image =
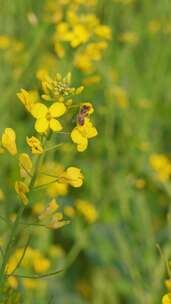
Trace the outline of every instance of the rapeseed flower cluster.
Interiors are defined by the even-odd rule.
[[[104,51],[108,47],[108,42],[112,37],[111,29],[108,26],[101,24],[97,17],[93,14],[89,13],[79,13],[78,6],[73,6],[72,3],[70,7],[67,11],[56,25],[56,31],[54,35],[54,44],[55,50],[59,58],[64,58],[66,51],[65,44],[69,44],[71,48],[76,50],[74,53],[74,62],[76,67],[80,70],[87,73],[93,72],[94,68],[94,63],[101,59]],[[85,6],[86,6],[85,1],[79,4]]]
[[[64,218],[64,214],[60,207],[60,203],[55,199],[59,196],[67,195],[69,187],[78,188],[82,186],[84,177],[80,169],[74,166],[64,166],[53,161],[44,161],[45,157],[49,151],[55,152],[56,149],[60,148],[62,143],[53,141],[53,145],[51,144],[55,134],[70,134],[73,142],[77,144],[78,151],[84,151],[88,145],[88,139],[97,135],[97,132],[90,119],[90,116],[94,111],[92,104],[88,102],[81,102],[80,104],[73,99],[83,91],[84,87],[82,86],[76,88],[71,86],[71,74],[69,73],[65,78],[58,74],[53,78],[48,75],[41,81],[42,91],[41,98],[37,92],[22,89],[17,95],[28,114],[35,119],[34,126],[35,134],[29,134],[25,140],[26,145],[28,152],[21,151],[18,143],[18,139],[15,132],[12,128],[7,128],[3,131],[1,139],[1,149],[2,155],[8,153],[14,158],[18,165],[18,178],[13,186],[21,204],[17,213],[12,215],[10,219],[12,227],[11,234],[13,239],[17,238],[18,232],[24,223],[22,223],[22,215],[26,207],[33,210],[32,214],[35,218],[35,222],[27,224],[30,226],[37,226],[52,229],[58,229],[70,223],[70,221]],[[11,239],[9,239],[4,254],[4,258],[0,270],[0,280],[2,285],[7,277],[10,287],[17,288],[18,282],[16,272],[19,267],[24,270],[31,269],[33,273],[44,273],[50,268],[50,261],[37,250],[27,246],[24,248],[16,250],[15,254],[11,255]],[[77,124],[71,132],[60,132],[63,128],[63,123],[59,120],[62,116],[67,115],[72,111],[72,107],[80,108],[76,117]],[[84,215],[88,222],[93,222],[96,217],[96,213],[92,206],[87,204],[87,211]],[[47,197],[47,202],[42,204],[36,205],[34,198],[43,188],[44,198]],[[23,284],[29,288],[35,288],[34,280],[30,276],[24,279]],[[82,205],[82,213],[84,207]]]

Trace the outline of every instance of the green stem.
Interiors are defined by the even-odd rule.
[[[20,220],[24,211],[25,206],[23,205],[22,205],[19,210],[16,217],[15,222],[12,224],[9,238],[4,254],[2,264],[0,270],[0,303],[3,303],[4,292],[3,292],[5,284],[5,280],[6,274],[5,274],[7,263],[8,263],[13,245],[16,239],[16,235],[17,235],[20,224]],[[38,174],[39,168],[41,165],[42,160],[43,162],[43,156],[41,155],[39,156],[38,156],[36,160],[34,173],[32,177],[29,185],[30,191],[31,192]]]
[[[11,231],[9,238],[9,240],[7,244],[3,258],[3,261],[0,270],[0,301],[3,301],[3,290],[5,283],[5,274],[6,266],[8,262],[13,244],[15,242],[15,238],[18,230],[19,222],[24,210],[24,206],[21,206],[18,213],[14,223],[13,223]]]

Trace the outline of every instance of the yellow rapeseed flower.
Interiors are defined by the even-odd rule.
[[[171,162],[169,160],[165,155],[161,154],[152,154],[150,157],[150,164],[154,171],[156,172],[159,179],[159,180],[163,182],[168,180],[170,178],[171,174]]]
[[[61,116],[66,112],[66,108],[64,104],[59,102],[55,102],[49,108],[43,104],[41,103],[37,103],[33,105],[31,113],[36,119],[35,128],[38,133],[42,133],[47,132],[49,128],[53,131],[56,132],[61,130],[62,129],[62,125],[60,123],[56,118]]]
[[[73,187],[78,188],[76,187],[81,187],[83,183],[83,178],[84,178],[82,173],[81,172],[79,168],[73,167],[69,167],[69,168],[59,176],[59,182],[64,183],[66,183],[72,186]]]
[[[27,110],[29,112],[31,112],[33,104],[34,104],[35,100],[35,96],[34,94],[29,92],[24,89],[21,89],[20,92],[17,93],[17,95],[20,100]]]
[[[32,162],[28,154],[24,153],[21,153],[19,156],[20,172],[21,176],[24,177],[29,176],[27,175],[31,174],[32,168]]]
[[[2,136],[2,146],[8,150],[10,154],[14,156],[15,155],[17,154],[16,140],[16,136],[15,131],[11,128],[6,128],[4,131],[3,135]]]
[[[171,304],[171,293],[164,295],[162,299],[162,304]]]
[[[76,203],[76,207],[78,211],[82,214],[87,222],[91,224],[92,223],[94,223],[97,219],[97,212],[95,208],[90,202],[82,200],[77,200]]]
[[[87,118],[85,118],[84,121],[83,125],[80,125],[80,123],[77,123],[77,126],[72,130],[71,134],[71,138],[73,142],[77,144],[77,149],[80,153],[81,152],[85,151],[88,145],[88,139],[95,137],[97,135],[97,131],[95,127],[93,125],[91,121]]]
[[[29,192],[29,188],[25,183],[21,181],[17,181],[15,184],[15,190],[23,204],[25,205],[29,204],[27,203],[29,202],[27,197],[26,194],[27,193]]]
[[[30,147],[31,149],[33,154],[42,154],[43,152],[43,148],[41,143],[39,139],[33,136],[29,138],[28,136],[26,139],[27,143]]]
[[[7,49],[10,45],[10,38],[9,37],[4,35],[0,35],[0,49]]]

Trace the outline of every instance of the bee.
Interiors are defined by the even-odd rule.
[[[90,106],[86,105],[83,105],[80,109],[80,110],[77,116],[77,123],[81,126],[83,126],[85,121],[85,118],[89,116]]]

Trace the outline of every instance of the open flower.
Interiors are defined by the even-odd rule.
[[[77,144],[77,149],[80,153],[81,152],[85,151],[88,145],[88,139],[95,137],[97,135],[97,131],[95,127],[93,125],[91,121],[87,118],[85,118],[82,126],[79,122],[78,122],[77,126],[72,130],[71,134],[71,138],[73,142]]]
[[[162,304],[171,304],[171,293],[164,295],[162,299]]]
[[[48,109],[44,104],[40,103],[35,103],[37,104],[33,105],[31,113],[36,119],[35,128],[37,132],[42,133],[47,132],[49,128],[53,131],[56,132],[61,130],[62,129],[62,125],[60,123],[56,118],[61,116],[66,112],[66,108],[64,104],[59,102],[54,102]]]
[[[8,150],[11,155],[15,155],[17,154],[16,139],[16,135],[13,129],[9,128],[6,128],[2,136],[2,146]]]
[[[67,168],[67,170],[63,172],[59,178],[59,182],[64,183],[66,183],[72,186],[73,187],[78,188],[76,187],[81,187],[83,183],[83,178],[84,178],[82,173],[81,172],[79,168],[74,167],[71,167]]]
[[[29,190],[28,186],[25,183],[21,181],[17,181],[15,184],[15,188],[16,192],[18,195],[20,199],[23,203],[25,205],[29,204],[28,203],[28,199],[26,195],[26,193],[30,192],[29,191]]]
[[[90,202],[82,200],[77,200],[76,203],[76,209],[80,212],[78,213],[82,214],[86,221],[90,224],[94,223],[97,219],[98,216],[97,211],[94,206]]]
[[[29,138],[28,136],[26,139],[27,143],[30,147],[32,149],[32,153],[35,154],[42,154],[43,152],[43,148],[41,143],[40,140],[33,136]]]

